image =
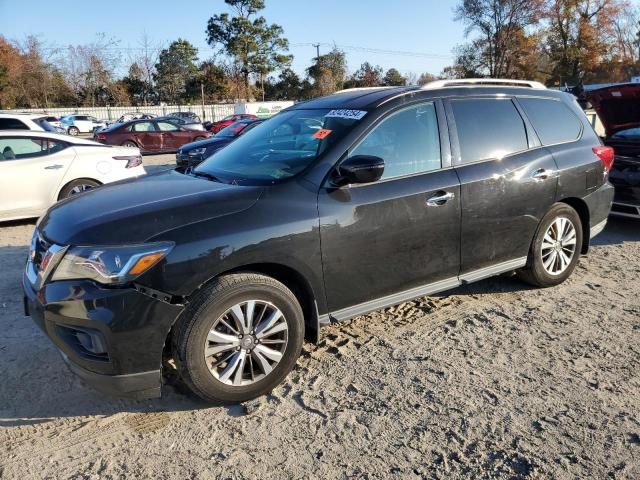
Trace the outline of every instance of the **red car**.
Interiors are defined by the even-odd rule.
[[[182,145],[195,141],[202,140],[211,136],[209,132],[185,129],[169,121],[143,119],[145,120],[136,120],[124,123],[117,123],[99,131],[94,135],[94,139],[104,144],[137,147],[144,152],[176,152]]]
[[[252,114],[235,114],[228,116],[217,122],[208,122],[205,124],[205,128],[213,133],[217,133],[224,128],[238,121],[245,120],[257,119],[258,117]]]

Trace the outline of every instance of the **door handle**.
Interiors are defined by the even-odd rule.
[[[54,165],[49,165],[43,168],[45,169],[52,170],[56,170],[64,167],[62,166],[64,165],[56,164],[52,164]]]
[[[533,178],[537,180],[545,180],[551,176],[554,173],[553,170],[547,170],[542,168],[537,170],[530,176]]]
[[[427,199],[426,206],[441,206],[445,204],[450,200],[456,197],[453,192],[447,192],[441,191]]]

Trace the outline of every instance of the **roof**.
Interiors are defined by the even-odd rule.
[[[33,119],[42,118],[48,116],[47,114],[41,113],[20,112],[16,112],[0,111],[0,118],[24,118]]]
[[[493,94],[497,92],[509,94],[521,94],[526,91],[539,95],[558,96],[554,91],[548,90],[543,84],[534,81],[501,79],[483,78],[479,79],[440,80],[421,86],[385,87],[374,87],[345,89],[330,95],[295,104],[291,109],[351,109],[368,110],[376,107],[392,98],[412,93],[446,91],[448,95],[468,95],[471,88],[475,93],[486,94]]]
[[[0,137],[40,137],[64,141],[64,142],[79,145],[86,145],[103,146],[103,145],[92,140],[67,135],[44,131],[28,130],[0,130]]]

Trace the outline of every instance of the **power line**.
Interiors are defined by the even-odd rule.
[[[349,45],[344,45],[328,43],[320,43],[316,44],[312,43],[296,43],[290,45],[293,47],[315,47],[319,46],[334,47],[345,50],[358,51],[366,53],[383,54],[387,55],[406,56],[422,58],[439,59],[447,60],[453,58],[454,56],[450,54],[440,54],[421,52],[402,51],[379,49],[375,48]]]

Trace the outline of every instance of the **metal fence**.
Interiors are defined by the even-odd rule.
[[[207,120],[216,121],[234,113],[235,104],[216,104],[212,105],[177,105],[112,107],[76,107],[62,108],[40,109],[20,109],[21,112],[43,113],[58,117],[71,114],[91,115],[99,119],[110,120],[116,120],[125,113],[138,112],[148,113],[163,116],[174,112],[183,111],[188,111],[196,113],[203,121]]]

